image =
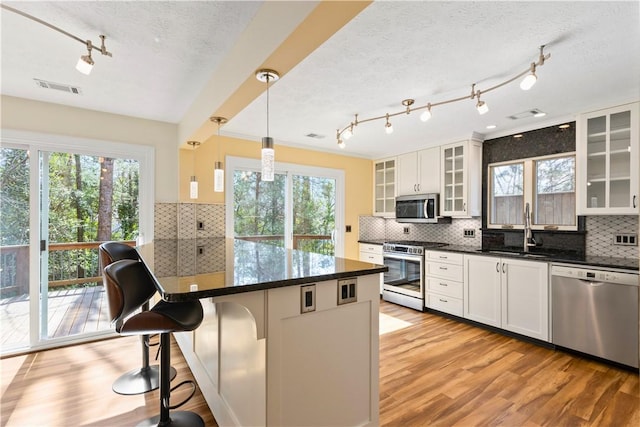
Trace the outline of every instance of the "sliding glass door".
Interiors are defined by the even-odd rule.
[[[343,256],[342,234],[336,232],[342,228],[344,212],[342,193],[344,187],[342,171],[289,164],[278,164],[274,182],[262,182],[259,162],[251,159],[227,158],[227,173],[232,173],[233,179],[227,186],[227,235],[247,240],[260,241],[284,247],[325,254]]]
[[[98,259],[98,246],[103,241],[116,240],[135,244],[147,225],[150,209],[141,209],[141,173],[149,174],[148,163],[154,157],[145,158],[138,155],[122,156],[124,150],[109,151],[103,147],[100,155],[67,146],[55,151],[46,149],[55,145],[9,144],[4,140],[0,155],[0,177],[2,181],[0,213],[2,220],[0,240],[1,283],[0,294],[1,345],[3,354],[33,348],[43,348],[68,342],[76,342],[114,333],[109,321],[107,304]]]

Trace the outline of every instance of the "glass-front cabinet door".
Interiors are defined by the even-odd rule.
[[[639,176],[638,171],[639,163],[638,102],[606,110],[599,111],[582,115],[580,119],[577,149],[581,163],[579,178],[579,186],[581,193],[579,208],[581,214],[635,214],[639,213],[638,204]]]
[[[466,215],[466,199],[465,176],[465,144],[454,144],[442,147],[443,194],[441,194],[442,205],[441,210],[442,215],[447,216],[462,215]]]
[[[395,217],[396,178],[397,177],[396,166],[397,161],[396,158],[388,158],[390,159],[379,160],[374,162],[374,216]]]

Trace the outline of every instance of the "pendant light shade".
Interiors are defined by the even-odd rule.
[[[261,69],[256,72],[256,77],[260,82],[265,82],[267,86],[266,91],[266,131],[267,136],[262,138],[261,163],[261,177],[262,181],[274,181],[275,163],[275,156],[273,139],[269,135],[269,81],[276,81],[279,79],[279,75],[276,71],[268,69]]]
[[[193,175],[191,175],[190,180],[189,195],[190,199],[198,199],[198,183],[197,179],[195,175],[195,152],[196,148],[200,145],[200,141],[187,141],[187,144],[193,147]]]
[[[262,177],[262,181],[274,181],[275,157],[275,153],[273,147],[273,139],[270,137],[263,137],[262,140],[261,161]]]
[[[220,136],[220,126],[228,121],[226,118],[218,116],[211,116],[209,121],[216,123],[218,127],[217,131],[218,141],[217,139],[218,151],[217,159],[214,163],[214,192],[224,192],[224,168],[223,163],[220,159],[220,147],[221,143]]]
[[[217,160],[214,164],[214,192],[224,192],[224,174],[223,163]]]

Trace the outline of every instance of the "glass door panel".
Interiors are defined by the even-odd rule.
[[[610,189],[609,187],[610,196],[609,207],[631,207],[631,171],[630,167],[631,163],[631,111],[624,111],[610,115]]]
[[[285,174],[276,173],[273,182],[263,181],[260,172],[248,170],[235,170],[233,175],[234,191],[234,237],[241,239],[253,241],[260,241],[285,248],[285,202],[286,178]]]
[[[305,251],[331,255],[335,254],[335,218],[336,184],[335,179],[302,175],[292,175],[292,184],[293,198],[292,202],[293,214],[293,249],[300,249]]]
[[[0,308],[1,339],[0,346],[4,350],[29,346],[30,340],[30,313],[29,272],[30,268],[29,255],[30,186],[29,153],[27,149],[1,147],[0,152]]]
[[[590,208],[594,208],[605,207],[607,202],[606,195],[607,157],[607,116],[600,116],[588,120],[587,127],[587,203]]]
[[[40,152],[41,176],[41,237],[42,241],[41,264],[42,273],[41,288],[41,340],[104,332],[112,329],[107,315],[108,309],[98,259],[98,246],[103,241],[122,241],[134,243],[139,234],[139,162],[133,160],[93,156],[62,152]]]

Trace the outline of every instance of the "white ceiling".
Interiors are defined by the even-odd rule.
[[[371,158],[411,151],[419,148],[463,139],[478,131],[488,138],[573,120],[576,114],[640,99],[640,5],[639,1],[615,2],[480,2],[375,1],[270,88],[270,134],[278,143]],[[94,51],[95,68],[89,77],[75,71],[75,62],[84,49],[81,44],[25,18],[2,10],[1,94],[180,124],[194,102],[259,12],[262,2],[232,1],[113,2],[103,1],[70,2],[3,2],[96,43],[100,34],[107,34],[106,44],[113,57],[105,57]],[[418,106],[468,95],[474,82],[481,91],[525,70],[538,57],[538,47],[544,44],[551,58],[537,70],[538,82],[529,92],[519,90],[518,81],[482,96],[491,110],[480,117],[471,99],[433,109],[433,118],[424,124],[418,120],[419,112],[391,119],[396,132],[387,136],[383,131],[384,121],[360,124],[343,152],[336,147],[336,129],[349,125],[357,112],[360,119],[402,111],[401,100],[412,97]],[[220,133],[259,141],[266,131],[266,97],[262,94],[224,125]],[[82,96],[37,88],[34,78],[81,87]],[[506,117],[535,108],[548,113],[543,119],[528,118],[515,121]],[[326,136],[319,139],[305,136],[310,133]],[[274,18],[273,29],[283,25]],[[498,127],[488,132],[489,123]],[[282,14],[283,23],[291,17]]]

